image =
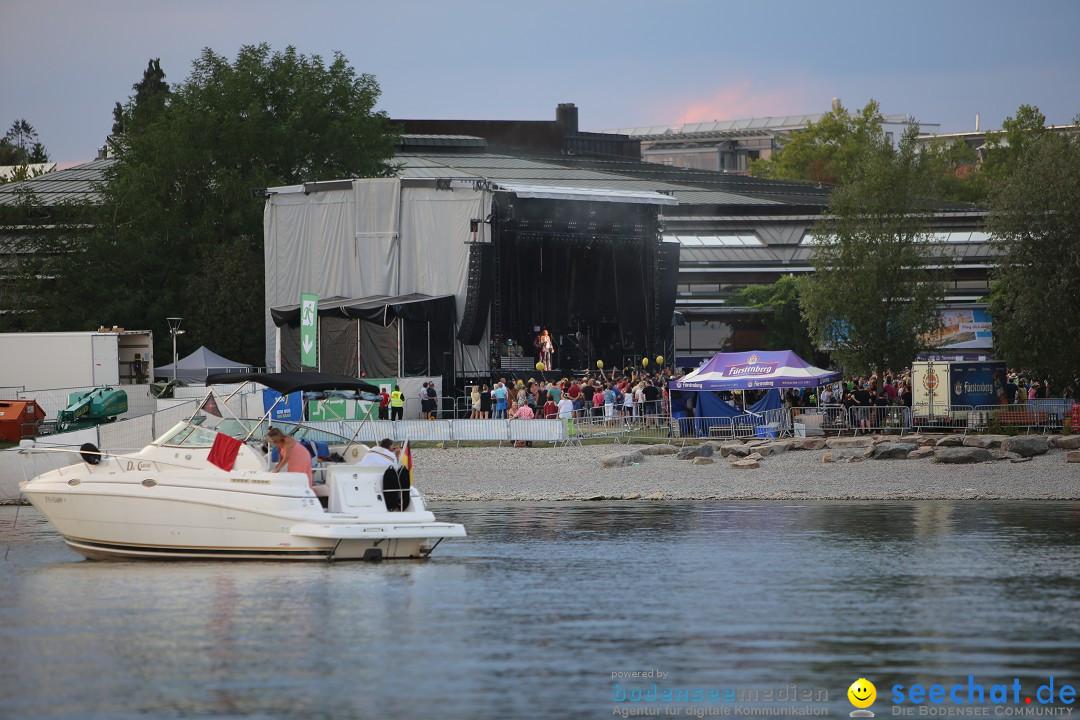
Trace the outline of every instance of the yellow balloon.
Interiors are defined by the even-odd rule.
[[[603,369],[604,365],[603,361],[601,360],[596,360],[596,365],[598,369]]]
[[[657,364],[663,365],[664,360],[663,356],[657,356],[656,360]]]
[[[542,362],[537,362],[535,366],[537,370],[544,370],[545,368],[544,363]]]
[[[647,367],[649,363],[649,359],[646,357],[644,358],[643,358],[641,362],[643,367]]]

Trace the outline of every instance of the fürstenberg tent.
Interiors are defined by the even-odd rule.
[[[741,353],[719,353],[700,367],[683,377],[670,383],[669,390],[698,393],[697,412],[698,417],[729,416],[743,414],[712,395],[714,391],[748,390],[766,390],[788,388],[814,387],[839,380],[842,374],[812,366],[791,351],[752,351]],[[758,412],[780,406],[779,392],[770,394],[761,402],[747,410]]]
[[[203,384],[208,374],[236,372],[248,372],[252,370],[252,366],[225,358],[202,346],[191,354],[175,362],[175,378],[187,384]],[[174,363],[154,368],[154,377],[169,380],[174,378]]]

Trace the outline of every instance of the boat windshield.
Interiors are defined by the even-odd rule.
[[[161,446],[204,447],[211,447],[217,434],[216,430],[202,427],[186,422],[181,422],[154,440],[153,444]]]
[[[250,437],[258,441],[262,440],[270,426],[265,420],[226,419],[219,422],[216,428],[205,428],[193,423],[181,422],[154,440],[154,444],[161,446],[211,447],[218,432],[239,439]],[[327,442],[331,444],[347,444],[350,438],[337,433],[292,422],[277,421],[272,424],[297,439]]]

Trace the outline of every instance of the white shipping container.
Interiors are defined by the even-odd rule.
[[[0,333],[0,387],[23,387],[28,390],[75,387],[128,385],[147,382],[147,378],[153,370],[153,337],[151,331],[11,333]]]

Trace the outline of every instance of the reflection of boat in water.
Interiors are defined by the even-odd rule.
[[[89,558],[342,560],[426,557],[443,538],[466,536],[462,525],[436,521],[411,481],[409,469],[398,462],[359,464],[370,449],[344,437],[301,424],[277,422],[273,424],[301,442],[309,442],[340,462],[320,461],[315,470],[315,490],[304,472],[275,472],[261,442],[268,428],[267,420],[222,420],[212,430],[195,418],[178,424],[138,452],[118,454],[84,446],[79,463],[44,473],[22,484],[21,490],[58,530],[71,548]],[[286,395],[297,390],[378,390],[361,380],[317,373],[250,374],[208,377],[207,384],[255,381]]]

